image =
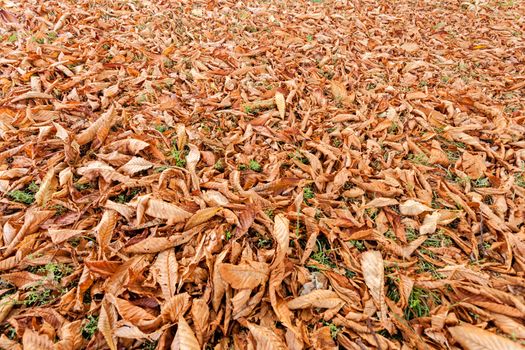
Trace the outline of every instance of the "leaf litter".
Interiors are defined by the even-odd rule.
[[[4,1],[0,3],[0,212],[0,349],[369,349],[522,349],[525,341],[525,114],[524,29],[525,8],[520,1],[450,1],[430,2],[357,0],[253,1],[162,1]]]

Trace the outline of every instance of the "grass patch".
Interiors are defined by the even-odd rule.
[[[433,306],[441,304],[439,296],[434,292],[429,291],[418,287],[414,287],[409,297],[408,306],[405,310],[405,319],[410,320],[415,318],[426,317],[430,315],[430,311]]]
[[[353,246],[360,251],[364,251],[366,248],[364,242],[365,241],[359,240],[350,240],[349,243]]]
[[[27,204],[29,205],[33,203],[35,199],[35,195],[38,191],[39,190],[39,186],[33,181],[27,186],[21,190],[15,190],[7,194],[14,201],[21,203]]]
[[[335,268],[336,264],[332,261],[329,255],[331,253],[331,249],[329,248],[329,244],[326,238],[322,237],[317,239],[317,251],[311,253],[310,258],[318,262],[319,264],[324,265],[330,268]],[[306,266],[316,270],[319,269],[315,266]]]
[[[168,131],[168,126],[161,124],[160,125],[156,125],[155,128],[158,131],[162,133],[166,131],[167,129]]]
[[[50,303],[54,299],[53,294],[51,289],[47,288],[43,288],[40,286],[33,286],[29,291],[26,297],[22,303],[26,306],[42,306]]]
[[[399,290],[396,283],[399,279],[397,277],[387,276],[386,283],[386,291],[387,289],[386,295],[388,298],[397,303],[400,299],[400,295]]]
[[[303,195],[304,199],[311,199],[315,197],[315,193],[313,191],[310,187],[305,187],[303,190]]]
[[[262,167],[258,162],[254,160],[250,160],[249,163],[249,168],[253,171],[257,172],[261,172],[262,171]]]
[[[428,157],[425,154],[421,153],[417,154],[409,153],[407,157],[408,160],[416,164],[418,164],[428,166],[430,165],[428,161]]]
[[[88,321],[82,330],[82,336],[87,340],[91,339],[98,329],[98,316],[88,315],[87,318]]]
[[[430,236],[423,244],[424,247],[446,247],[451,246],[453,242],[452,242],[451,238],[445,235],[438,230],[438,232]]]
[[[223,172],[225,170],[225,166],[223,161],[221,160],[223,159],[219,159],[214,165],[214,169],[220,172]]]
[[[9,36],[7,40],[8,40],[9,43],[12,43],[18,40],[18,36],[16,32],[14,33],[13,33]]]
[[[186,164],[186,156],[184,151],[180,151],[175,148],[174,147],[171,151],[171,159],[172,157],[175,161],[175,165],[179,167],[184,168]]]
[[[337,326],[333,323],[329,323],[325,321],[323,323],[324,326],[328,326],[330,330],[330,334],[332,338],[332,339],[336,339],[339,332],[340,332],[341,328]]]
[[[490,181],[488,178],[484,177],[483,178],[479,178],[473,181],[472,183],[474,187],[479,188],[490,187],[491,185]]]
[[[525,188],[525,173],[519,173],[514,175],[516,185],[520,187]]]

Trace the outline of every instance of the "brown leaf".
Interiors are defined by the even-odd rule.
[[[251,333],[256,341],[257,345],[256,350],[283,350],[288,349],[286,345],[283,340],[272,331],[266,327],[260,326],[254,324],[248,323],[248,327]]]
[[[524,348],[515,342],[492,333],[470,325],[464,325],[449,328],[448,330],[456,341],[462,345],[465,350],[517,350]]]
[[[98,322],[98,328],[104,337],[110,349],[111,350],[117,350],[116,342],[114,338],[113,328],[117,318],[116,312],[113,306],[109,303],[107,299],[103,299],[101,305],[99,317]]]
[[[165,303],[161,307],[161,315],[165,321],[177,322],[184,314],[190,306],[190,298],[189,294],[185,293],[181,293],[176,295],[172,297]]]
[[[163,296],[165,300],[170,300],[172,296],[174,296],[176,292],[176,288],[178,277],[178,264],[176,259],[174,249],[168,249],[159,253],[155,262],[153,268],[156,273],[157,277],[156,279],[161,288]]]
[[[171,345],[170,350],[200,350],[200,346],[198,341],[193,331],[184,318],[181,315],[178,321],[178,326],[176,334]]]
[[[107,249],[108,246],[112,238],[116,225],[118,218],[118,214],[114,211],[110,210],[106,210],[103,215],[100,222],[94,230],[97,240],[99,247],[99,257],[101,257]]]
[[[239,265],[236,265],[224,263],[220,264],[218,268],[222,278],[235,289],[253,289],[266,282],[269,276],[269,268],[268,264],[254,261],[248,261]]]
[[[48,336],[40,334],[28,328],[25,329],[22,339],[22,342],[24,350],[34,349],[37,350],[52,350],[54,345],[52,341],[50,340]]]
[[[222,207],[210,207],[212,208],[208,208],[202,209],[198,211],[187,221],[184,229],[187,230],[194,227],[206,222],[216,215],[218,212],[222,210]]]
[[[177,223],[186,221],[186,219],[191,218],[192,214],[184,210],[173,204],[164,201],[151,198],[147,203],[147,207],[145,213],[150,216],[157,218],[164,219],[168,220],[167,224],[170,225]]]
[[[322,308],[335,308],[343,304],[343,300],[338,297],[337,293],[327,290],[317,289],[319,290],[314,290],[308,294],[300,296],[288,302],[287,305],[290,310],[302,309],[311,307]]]

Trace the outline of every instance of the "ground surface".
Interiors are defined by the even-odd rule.
[[[525,5],[520,1],[196,1],[5,1],[0,2],[0,225],[0,349],[201,349],[370,349],[521,349],[525,336],[525,162]]]

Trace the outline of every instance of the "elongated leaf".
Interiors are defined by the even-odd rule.
[[[287,304],[288,308],[292,310],[301,309],[312,307],[321,308],[333,308],[339,306],[343,304],[343,302],[335,292],[328,290],[324,290],[320,289],[312,291],[308,294],[303,295],[291,300]]]
[[[473,326],[467,325],[462,326],[457,326],[448,329],[455,340],[466,350],[519,350],[524,348],[511,340]]]

